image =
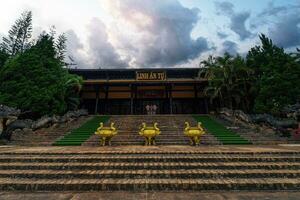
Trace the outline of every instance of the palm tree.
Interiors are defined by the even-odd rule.
[[[80,100],[79,95],[82,88],[82,78],[77,76],[69,75],[66,80],[65,84],[66,92],[66,100],[68,108],[68,110],[75,110],[77,109],[79,104],[80,104]]]
[[[239,56],[233,57],[229,54],[225,53],[223,57],[219,57],[215,58],[211,57],[206,61],[202,62],[203,67],[201,71],[205,78],[207,78],[209,82],[209,86],[205,88],[205,94],[210,98],[211,104],[214,99],[219,99],[221,105],[227,106],[233,110],[235,105],[236,108],[241,102],[245,105],[249,105],[243,101],[247,101],[242,97],[247,96],[249,85],[249,74],[251,74],[250,70],[246,66],[244,60]]]

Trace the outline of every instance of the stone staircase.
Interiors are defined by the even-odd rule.
[[[111,191],[115,190],[132,191],[160,191],[172,190],[197,191],[220,190],[224,191],[243,190],[249,191],[274,190],[300,190],[300,151],[271,151],[270,147],[262,151],[252,150],[245,150],[235,151],[218,148],[214,150],[208,150],[188,147],[175,150],[153,150],[145,147],[109,150],[98,148],[82,149],[78,146],[74,149],[60,147],[55,150],[39,148],[15,151],[12,149],[0,152],[0,191]]]
[[[229,121],[219,117],[214,117],[213,119],[227,127],[240,135],[244,138],[252,142],[252,144],[257,145],[267,145],[288,144],[299,144],[300,142],[289,137],[280,137],[279,134],[270,133],[258,130],[252,127],[246,126],[243,124],[238,122],[235,124],[231,124],[233,123]]]
[[[156,138],[156,145],[189,145],[189,139],[183,135],[184,126],[184,122],[186,121],[193,125],[196,125],[196,122],[191,115],[154,115],[150,116],[144,115],[142,116],[112,116],[107,124],[107,126],[110,122],[114,122],[119,131],[117,136],[112,139],[112,145],[116,146],[121,145],[144,145],[144,138],[138,134],[142,123],[145,122],[149,125],[153,125],[154,122],[157,122],[160,129],[162,133]],[[201,140],[201,144],[210,145],[217,145],[221,143],[211,134],[207,133],[208,134],[203,135]],[[82,146],[99,146],[99,136],[95,135],[88,140]]]
[[[47,128],[40,129],[36,131],[30,131],[29,133],[23,134],[14,134],[10,143],[10,145],[32,146],[50,146],[57,140],[64,137],[70,131],[79,127],[86,122],[91,119],[91,116],[84,116],[72,121]]]

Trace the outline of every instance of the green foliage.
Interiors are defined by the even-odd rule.
[[[79,99],[81,88],[82,90],[83,79],[80,77],[76,75],[74,75],[68,74],[66,77],[65,85],[64,85],[66,89],[65,101],[67,104],[67,109],[70,110],[77,110],[80,103],[80,97]]]
[[[6,52],[7,51],[5,51],[1,49],[0,52],[0,70],[2,66],[3,67],[6,61],[8,60],[9,56]]]
[[[31,11],[27,11],[23,13],[22,12],[21,18],[17,19],[15,23],[9,31],[9,33],[8,37],[3,37],[3,41],[1,45],[1,48],[5,50],[9,55],[13,56],[19,53],[23,52],[31,46],[30,39],[32,35],[32,13]]]
[[[210,57],[202,63],[204,67],[205,76],[209,81],[209,85],[205,90],[206,94],[212,99],[218,99],[224,104],[220,106],[226,106],[230,108],[238,108],[247,111],[253,111],[261,113],[269,113],[278,114],[286,105],[298,103],[300,99],[300,51],[298,48],[296,53],[288,54],[284,52],[284,49],[278,47],[268,38],[264,35],[260,35],[261,45],[253,47],[248,53],[245,60],[239,56],[233,57],[226,53],[223,57]]]
[[[64,61],[65,57],[66,49],[66,43],[67,39],[65,35],[66,34],[61,34],[60,36],[59,34],[57,41],[56,40],[55,45],[57,53],[57,58],[62,61]]]
[[[257,92],[257,96],[255,100],[254,110],[261,113],[266,112],[270,112],[276,114],[280,112],[284,106],[291,104],[297,103],[300,99],[300,66],[298,61],[297,63],[297,57],[294,57],[284,52],[284,50],[274,45],[272,41],[262,34],[260,37],[261,41],[261,45],[251,49],[247,56],[247,61],[248,65],[256,70],[256,75],[258,78],[255,84],[258,89]]]
[[[39,115],[52,114],[63,114],[68,108],[68,98],[72,97],[73,99],[78,93],[78,88],[81,83],[81,78],[74,75],[70,75],[67,70],[63,68],[62,63],[57,57],[57,53],[55,47],[54,39],[47,34],[45,35],[41,35],[36,44],[24,52],[19,54],[8,61],[0,71],[0,103],[22,109],[24,111],[31,111]],[[71,106],[75,106],[73,102]]]
[[[230,108],[241,108],[241,107],[245,110],[249,110],[250,104],[248,97],[251,91],[251,80],[252,70],[246,67],[244,60],[239,56],[233,57],[226,53],[223,57],[216,57],[218,58],[210,57],[207,61],[201,62],[204,66],[204,77],[209,80],[209,86],[205,88],[205,94],[210,97],[212,103],[214,99],[219,99],[221,106],[226,106]]]

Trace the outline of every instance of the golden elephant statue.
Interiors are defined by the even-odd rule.
[[[100,136],[100,145],[105,146],[107,143],[110,147],[111,145],[111,140],[117,133],[117,131],[115,127],[114,128],[114,123],[111,123],[110,127],[104,127],[103,123],[101,122],[99,127],[95,133],[95,134]]]
[[[147,127],[146,123],[142,123],[142,127],[139,133],[139,134],[145,138],[145,144],[146,146],[150,145],[149,146],[157,144],[155,142],[155,137],[161,133],[160,129],[157,127],[158,123],[153,123],[155,124],[151,127]]]
[[[190,138],[190,144],[193,145],[199,145],[200,143],[200,139],[203,134],[205,134],[205,132],[202,126],[202,123],[200,122],[198,122],[197,127],[191,127],[189,123],[187,122],[185,122],[186,128],[185,126],[184,133],[185,135]]]

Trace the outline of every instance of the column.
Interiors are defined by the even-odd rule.
[[[209,114],[208,104],[207,99],[206,97],[204,101],[205,101],[205,108],[206,110],[205,109],[206,114]]]
[[[173,114],[173,106],[172,91],[172,87],[173,89],[172,84],[170,84],[168,88],[169,96],[169,102],[170,110],[170,114]]]
[[[133,106],[134,101],[133,103],[134,98],[133,100],[134,96],[132,83],[131,85],[130,83],[130,88],[131,92],[130,90],[131,94],[130,108],[130,112],[132,116],[133,114],[133,108],[134,104]]]
[[[196,111],[195,115],[196,114],[201,113],[200,109],[202,108],[199,106],[198,91],[198,89],[196,84],[194,84],[194,94],[195,98],[194,103],[194,108],[197,108],[195,109]]]
[[[99,95],[99,85],[95,85],[94,88],[95,86],[96,94],[95,109],[94,114],[97,114],[98,113],[98,109]]]
[[[109,86],[106,85],[105,88],[105,99],[104,110],[104,114],[107,114],[107,108],[108,94]]]

